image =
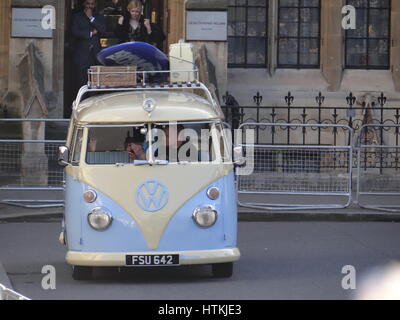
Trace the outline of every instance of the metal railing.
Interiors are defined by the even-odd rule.
[[[31,195],[32,192],[42,194],[50,191],[51,195],[55,191],[62,193],[64,189],[63,182],[63,170],[58,164],[57,159],[58,147],[65,144],[65,140],[35,139],[0,139],[0,191],[6,196],[2,196],[0,203],[30,208],[59,207],[63,205],[62,194],[56,199],[50,200],[47,195],[44,195],[45,199],[41,200],[39,194]],[[68,124],[70,120],[64,119],[0,119],[0,123],[12,124],[17,127],[21,125],[21,131],[28,132],[37,132],[41,130],[42,135],[46,137],[50,136],[54,134],[49,128],[49,124],[60,123]],[[30,134],[33,138],[36,134]]]
[[[356,105],[357,99],[351,92],[346,98],[345,102],[340,106],[325,106],[325,97],[320,93],[315,98],[315,105],[307,106],[299,106],[294,104],[295,98],[290,92],[282,99],[283,105],[278,106],[270,105],[263,105],[263,98],[259,92],[252,98],[254,105],[248,105],[244,106],[240,105],[233,96],[228,93],[224,96],[225,106],[222,107],[226,118],[226,121],[230,123],[233,129],[238,128],[240,124],[247,123],[276,123],[299,124],[321,124],[344,125],[353,129],[356,137],[360,136],[361,128],[367,124],[394,125],[400,125],[400,107],[391,107],[387,106],[387,99],[382,92],[376,101]],[[278,130],[274,130],[270,132],[271,140],[271,144],[308,144],[309,134],[313,134],[313,141],[319,145],[331,144],[338,145],[342,144],[341,139],[342,136],[340,130],[334,130],[330,136],[324,135],[320,127],[314,127],[314,131],[309,131],[297,132],[288,128],[283,127]],[[256,131],[256,142],[260,144],[265,127],[260,126]],[[400,142],[400,132],[395,132],[397,146]]]
[[[374,122],[369,124],[358,123],[353,116],[354,97],[349,96],[350,111],[344,111],[348,119],[338,117],[340,108],[329,109],[328,113],[332,116],[333,121],[329,121],[322,116],[327,113],[322,106],[323,96],[316,97],[319,102],[317,121],[308,117],[308,109],[302,110],[301,120],[293,116],[296,108],[291,105],[293,101],[290,94],[285,98],[292,110],[287,110],[292,116],[286,119],[292,122],[287,123],[273,115],[280,107],[264,107],[272,112],[270,116],[277,122],[267,123],[261,116],[263,111],[261,105],[256,118],[263,122],[250,122],[251,118],[245,119],[242,112],[245,108],[230,100],[230,107],[224,110],[228,113],[228,122],[232,123],[234,128],[252,128],[255,133],[255,141],[253,145],[242,144],[245,151],[250,147],[254,149],[254,157],[246,164],[254,167],[253,174],[237,177],[237,190],[240,197],[239,204],[244,206],[268,208],[272,210],[293,209],[345,208],[352,202],[352,192],[355,193],[355,203],[364,208],[400,211],[400,124],[400,108],[383,108],[386,102],[382,95],[379,101],[377,118],[363,119]],[[58,207],[63,205],[62,194],[64,189],[63,180],[63,169],[57,165],[57,146],[64,145],[64,140],[51,140],[52,134],[45,128],[45,140],[0,139],[0,191],[16,195],[12,197],[0,197],[0,203],[31,208]],[[10,124],[18,122],[34,124],[61,122],[68,125],[69,119],[0,119],[0,123]],[[24,196],[27,191],[48,193],[41,198],[36,195],[32,197]],[[60,197],[55,199],[48,197],[49,191],[59,191]],[[352,181],[353,171],[357,173],[354,187]],[[262,100],[259,96],[254,96],[259,105]]]
[[[223,108],[227,122],[235,129],[244,124],[258,124],[253,127],[255,134],[255,171],[280,167],[282,172],[296,172],[298,179],[295,183],[301,183],[301,175],[305,172],[319,171],[321,167],[313,168],[313,163],[320,163],[322,158],[330,159],[330,163],[324,169],[347,171],[348,167],[348,161],[347,152],[331,151],[331,155],[323,155],[323,146],[352,146],[352,162],[351,167],[356,170],[357,176],[352,190],[356,199],[355,203],[364,208],[379,209],[390,211],[397,211],[400,207],[398,201],[400,193],[400,107],[388,106],[387,99],[383,93],[375,97],[369,94],[364,95],[358,98],[351,93],[347,96],[342,106],[326,106],[325,96],[320,93],[316,96],[314,106],[296,106],[294,96],[289,92],[282,100],[282,104],[269,106],[263,105],[263,98],[258,91],[252,98],[253,106],[241,106],[232,95],[226,93],[224,100],[225,104]],[[296,188],[296,184],[289,184],[274,187],[283,190],[288,193],[293,190],[298,193],[304,190]],[[353,130],[353,136],[350,136],[337,126],[345,126]],[[322,187],[315,187],[313,191],[316,195]],[[326,125],[333,125],[331,131],[326,131]],[[266,190],[270,193],[275,192],[267,185]],[[280,157],[271,155],[278,152],[282,153]],[[303,187],[310,186],[309,182],[304,182]],[[266,143],[268,150],[261,151]],[[331,188],[332,194],[337,189]],[[285,199],[285,203],[293,203]]]
[[[263,126],[266,134],[263,138],[263,143],[257,142],[252,145],[243,143],[239,145],[243,148],[247,158],[246,168],[253,168],[251,175],[238,175],[237,182],[237,189],[240,205],[246,207],[280,210],[294,210],[332,208],[344,208],[350,205],[352,197],[352,160],[353,148],[351,143],[353,132],[350,127],[343,125],[327,125],[291,124],[245,123],[238,128],[244,131],[246,127],[254,130]],[[303,145],[278,145],[270,143],[271,137],[268,133],[275,131],[278,127],[285,128],[289,131],[294,130],[304,131],[317,129],[330,131],[339,130],[346,132],[345,142],[341,145],[320,145],[311,143]]]
[[[358,162],[357,187],[357,202],[359,206],[364,208],[396,212],[400,212],[400,176],[399,172],[400,162],[400,147],[398,144],[398,134],[400,130],[400,125],[391,125],[370,124],[362,126],[357,148],[358,154],[357,158]]]

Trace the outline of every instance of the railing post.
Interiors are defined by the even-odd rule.
[[[347,105],[348,103],[349,108],[347,111],[347,115],[349,119],[349,126],[352,130],[353,128],[353,118],[355,115],[355,111],[353,108],[354,105],[356,101],[356,97],[354,96],[352,92],[350,92],[349,96],[346,97]],[[349,146],[351,143],[351,135],[349,138]]]
[[[353,95],[351,91],[349,95],[349,96],[346,97],[347,105],[348,103],[349,108],[347,111],[347,115],[349,119],[349,126],[352,130],[353,128],[353,117],[355,116],[355,112],[353,109],[353,107],[356,101],[356,97],[354,96]]]
[[[288,114],[287,123],[290,124],[291,122],[291,106],[294,101],[294,97],[292,96],[290,91],[289,91],[287,96],[285,96],[285,101],[288,107]],[[289,146],[290,142],[290,127],[288,127],[287,130],[287,143]]]
[[[254,97],[253,95],[253,100],[256,105],[256,122],[259,123],[260,121],[260,106],[263,100],[263,95],[262,97],[258,91],[257,93]],[[256,140],[257,145],[259,142],[259,128],[257,127]]]
[[[380,124],[383,125],[384,123],[383,115],[384,113],[384,107],[387,101],[387,99],[382,92],[380,96],[378,98],[378,102],[380,106],[380,113],[381,117]],[[380,152],[380,174],[384,173],[383,172],[383,149],[381,149]],[[382,125],[380,128],[380,144],[383,145],[384,143],[383,136],[384,128]]]
[[[385,97],[383,91],[379,97],[378,96],[378,101],[380,108],[380,117],[381,115],[380,124],[383,125],[384,123],[384,118],[383,120],[384,114],[384,107],[387,101],[387,98]],[[381,131],[380,134],[381,135],[380,140],[381,145],[383,145],[383,127],[381,127],[380,130]]]
[[[337,127],[334,127],[333,130],[334,142],[334,146],[338,145],[337,144]],[[337,118],[338,116],[337,112],[337,108],[334,108],[334,113],[332,115],[334,118],[334,123],[336,126],[337,122]],[[334,164],[333,162],[334,169],[336,169],[336,159],[337,161],[336,153],[334,153],[333,160]]]
[[[239,106],[235,98],[227,91],[223,97],[223,100],[225,104],[225,108],[226,110],[225,115],[233,130],[238,128],[240,124],[240,117]]]
[[[270,119],[272,119],[272,123],[276,123],[276,120],[275,119],[277,115],[275,106],[273,106],[272,109],[272,113],[270,114],[272,118]],[[275,135],[276,129],[274,125],[271,129],[272,131],[272,145],[276,144],[275,143]]]
[[[321,95],[323,94],[320,91],[319,94],[316,98],[316,101],[318,105],[318,124],[322,124],[322,104],[324,103],[325,97]],[[322,128],[318,127],[318,145],[322,144],[321,143],[321,129]]]

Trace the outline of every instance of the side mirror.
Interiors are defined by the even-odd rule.
[[[246,162],[246,159],[243,155],[243,147],[241,146],[237,146],[233,148],[233,156],[234,164],[239,166],[243,166]]]
[[[65,146],[60,146],[58,152],[58,164],[61,166],[65,167],[70,164],[68,162],[69,156],[69,148]]]

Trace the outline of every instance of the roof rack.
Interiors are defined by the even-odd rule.
[[[95,69],[92,68],[88,70],[88,84],[80,88],[73,106],[73,111],[77,110],[78,107],[82,101],[85,94],[97,92],[123,92],[132,91],[155,90],[181,90],[200,89],[205,93],[205,97],[210,103],[218,114],[222,114],[221,110],[208,88],[198,80],[199,72],[197,68],[190,70],[176,70],[154,71],[136,71],[133,66],[127,67],[107,67],[103,67]],[[97,82],[93,86],[93,77],[101,78],[103,76],[108,79],[112,78],[125,76],[125,82],[121,85],[117,86],[111,85],[112,86],[107,85],[107,80],[105,83]],[[187,78],[193,81],[171,82],[169,76],[171,74],[175,74],[174,78],[178,75],[181,79]],[[164,81],[147,81],[156,79]]]
[[[155,71],[147,70],[137,70],[135,66],[93,66],[88,69],[88,88],[107,88],[130,87],[135,87],[138,85],[144,86],[150,84],[170,83],[178,81],[172,81],[172,79],[180,79],[180,82],[199,82],[199,70],[195,68],[191,70],[159,70]]]

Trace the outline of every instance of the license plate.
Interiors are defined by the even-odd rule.
[[[129,266],[172,266],[179,265],[179,255],[127,255],[126,258],[126,265]]]

